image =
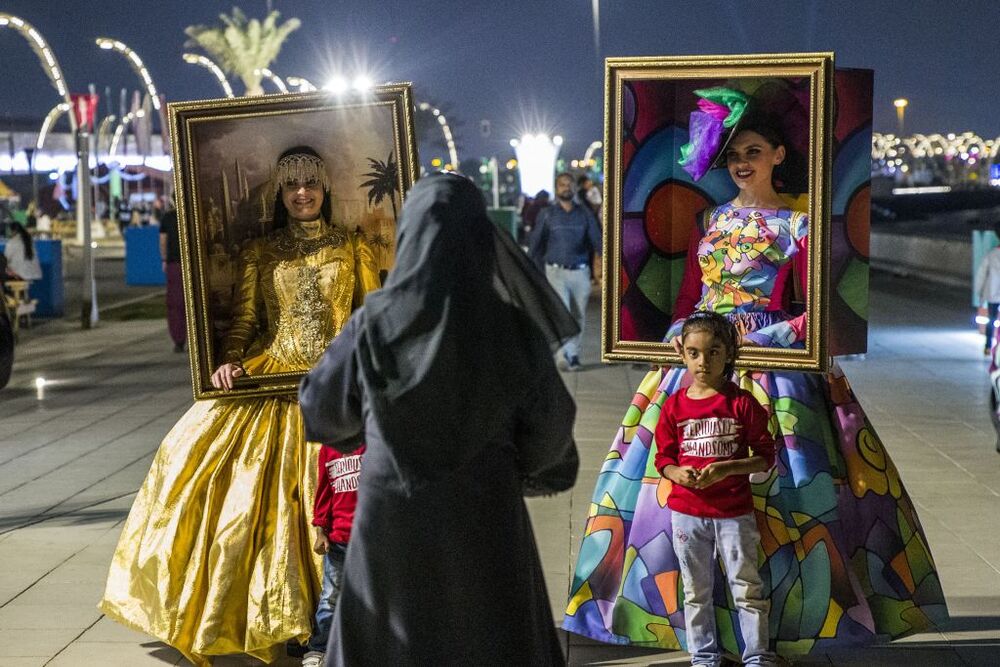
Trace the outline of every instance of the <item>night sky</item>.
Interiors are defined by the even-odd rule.
[[[336,1],[272,0],[284,18],[299,17],[304,25],[293,33],[271,68],[281,76],[301,75],[319,84],[335,72],[369,71],[376,80],[413,81],[417,98],[435,102],[462,123],[455,136],[461,158],[492,154],[513,156],[508,140],[527,131],[545,130],[565,136],[564,157],[580,156],[590,141],[603,138],[603,58],[607,56],[835,51],[837,66],[875,69],[875,130],[895,131],[894,97],[908,97],[907,132],[975,132],[987,138],[1000,135],[996,28],[1000,25],[1000,3],[996,0],[918,1],[698,0],[600,0],[600,51],[596,52],[590,0],[506,0],[501,2],[390,0]],[[88,83],[114,90],[137,87],[136,78],[120,55],[98,49],[92,40],[100,35],[120,39],[137,51],[169,101],[221,96],[218,84],[205,69],[184,63],[185,26],[216,22],[218,13],[230,10],[233,3],[202,0],[102,1],[2,0],[0,10],[32,22],[51,44],[73,91],[85,91]],[[4,117],[42,117],[59,99],[26,42],[10,28],[0,30],[0,132]],[[240,5],[248,15],[263,18],[268,4],[263,0],[246,0]],[[482,137],[480,123],[490,119],[492,136]]]

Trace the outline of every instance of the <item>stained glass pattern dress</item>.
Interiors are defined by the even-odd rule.
[[[786,656],[886,641],[927,629],[947,619],[947,609],[934,561],[913,505],[888,454],[838,367],[826,375],[785,372],[737,371],[737,385],[751,392],[770,413],[772,430],[776,433],[777,464],[770,472],[752,478],[755,512],[761,538],[760,573],[771,601],[769,628],[777,652]],[[654,430],[665,398],[691,382],[685,368],[648,372],[631,402],[602,467],[592,499],[563,628],[608,643],[685,649],[683,596],[677,559],[671,544],[671,513],[666,504],[671,484],[654,467]],[[693,245],[675,315],[680,318],[667,334],[667,340],[678,333],[683,317],[694,309],[714,309],[730,318],[745,337],[760,346],[799,347],[805,332],[805,316],[790,316],[784,309],[796,275],[803,275],[808,222],[804,215],[787,210],[740,208],[727,204],[714,209]],[[743,647],[735,608],[719,572],[714,593],[718,631],[724,650],[739,655]]]
[[[124,526],[110,569],[101,610],[116,621],[153,636],[178,649],[197,666],[209,665],[213,655],[245,653],[270,663],[283,652],[286,640],[308,638],[319,587],[319,562],[311,550],[310,510],[314,494],[318,445],[307,445],[298,402],[291,396],[197,402],[180,420],[162,442]],[[350,314],[379,283],[373,254],[360,237],[335,227],[308,238],[292,221],[289,226],[250,244],[242,254],[242,276],[234,301],[234,322],[223,346],[223,361],[240,361],[248,375],[309,369],[348,320]]]

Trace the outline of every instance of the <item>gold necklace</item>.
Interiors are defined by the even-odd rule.
[[[348,239],[347,234],[341,227],[331,227],[318,236],[306,238],[295,236],[289,228],[285,228],[274,240],[274,246],[281,251],[290,252],[296,252],[302,255],[308,255],[313,254],[326,247],[336,248],[345,244]]]

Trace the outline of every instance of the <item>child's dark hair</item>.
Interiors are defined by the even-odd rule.
[[[731,377],[735,369],[735,359],[738,345],[739,335],[735,326],[724,316],[713,311],[698,311],[689,316],[683,324],[680,335],[682,343],[688,334],[699,331],[706,331],[722,343],[727,353],[727,361],[723,373],[726,379]]]

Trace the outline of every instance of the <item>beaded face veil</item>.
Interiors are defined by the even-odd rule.
[[[331,189],[328,175],[323,160],[319,156],[306,153],[295,153],[283,157],[278,161],[273,179],[275,194],[283,185],[302,184],[319,184],[325,192]]]

